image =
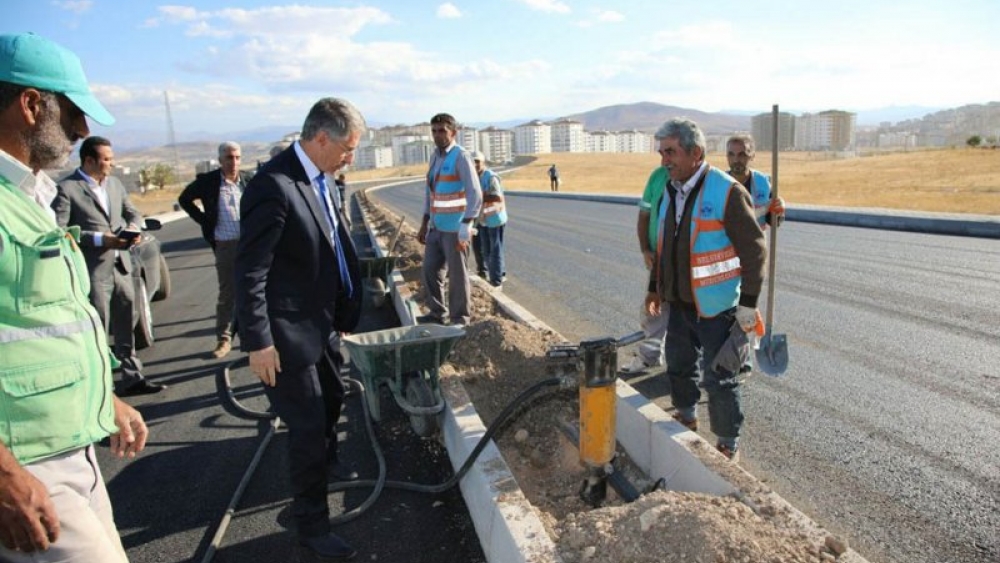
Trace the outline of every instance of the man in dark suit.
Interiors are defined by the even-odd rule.
[[[134,339],[135,315],[135,294],[132,275],[132,263],[129,249],[141,239],[139,226],[143,221],[141,214],[132,204],[122,183],[113,174],[114,156],[110,140],[102,137],[92,136],[84,140],[79,151],[82,166],[58,183],[58,193],[52,204],[58,224],[64,228],[72,226],[81,228],[80,242],[90,275],[91,288],[90,299],[100,316],[107,330],[110,325],[114,338],[113,352],[121,363],[122,377],[116,391],[119,396],[126,396],[159,392],[165,389],[164,385],[148,381],[141,374],[142,363],[135,354]]]
[[[219,289],[216,308],[216,345],[212,353],[215,358],[223,358],[230,352],[234,326],[233,270],[240,230],[239,211],[242,194],[253,173],[238,170],[241,160],[241,148],[236,142],[224,142],[218,146],[219,169],[198,175],[182,192],[177,202],[201,228],[203,236],[214,251]],[[194,204],[200,200],[201,208]]]
[[[360,317],[362,291],[357,255],[343,218],[331,194],[334,172],[351,163],[366,122],[356,108],[345,100],[324,97],[314,105],[304,122],[300,140],[264,164],[248,185],[241,202],[241,233],[235,271],[237,319],[243,348],[249,352],[250,368],[261,380],[275,412],[288,427],[290,477],[294,498],[292,507],[300,544],[323,559],[342,560],[355,556],[355,550],[331,532],[327,494],[328,471],[338,465],[335,426],[339,418],[344,389],[338,374],[341,360],[328,346],[332,331],[352,331]]]

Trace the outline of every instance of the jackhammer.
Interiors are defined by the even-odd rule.
[[[616,403],[617,349],[639,341],[646,337],[641,330],[621,338],[603,337],[581,341],[579,345],[564,343],[551,346],[546,355],[550,368],[564,376],[574,371],[578,373],[579,395],[579,431],[572,427],[563,428],[572,441],[577,441],[581,463],[587,468],[588,474],[581,487],[579,494],[583,501],[597,508],[607,497],[607,486],[609,482],[619,495],[628,502],[635,500],[640,494],[614,466],[616,447]]]

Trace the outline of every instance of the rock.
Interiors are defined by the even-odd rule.
[[[523,443],[527,440],[529,436],[529,432],[525,429],[522,428],[517,430],[514,435],[514,440],[518,443]]]
[[[837,558],[848,551],[849,547],[847,539],[831,535],[826,537],[825,541],[825,545]]]
[[[642,532],[646,532],[659,520],[660,511],[655,507],[642,513],[639,517],[640,528]]]
[[[597,548],[594,546],[588,546],[581,551],[581,560],[586,561],[592,559],[596,554]]]

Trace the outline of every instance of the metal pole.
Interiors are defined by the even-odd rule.
[[[768,294],[766,322],[766,335],[770,335],[773,321],[774,305],[774,283],[776,272],[777,234],[777,221],[775,220],[770,228],[770,239],[768,261]],[[771,198],[778,198],[778,168],[779,138],[779,106],[774,104],[772,110],[773,125],[772,138]]]

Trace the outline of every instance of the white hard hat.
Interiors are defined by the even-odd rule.
[[[473,151],[472,159],[475,161],[484,162],[485,164],[485,158],[483,153],[479,151],[475,151],[474,153]]]

